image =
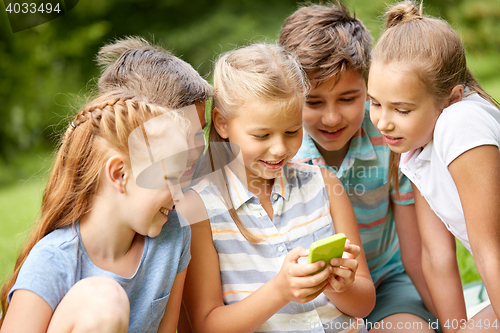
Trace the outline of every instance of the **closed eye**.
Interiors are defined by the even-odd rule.
[[[396,110],[399,114],[406,115],[410,113],[412,111],[408,110],[400,110],[396,109]]]
[[[324,102],[320,101],[314,101],[306,100],[306,104],[311,107],[315,107],[319,106]]]
[[[348,103],[352,102],[356,99],[353,97],[349,98],[344,98],[340,99],[341,102]]]
[[[294,131],[288,131],[285,133],[289,135],[293,135],[297,134],[300,130],[300,128]]]

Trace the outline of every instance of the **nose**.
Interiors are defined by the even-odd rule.
[[[327,126],[333,127],[337,125],[342,121],[342,117],[340,113],[336,111],[334,106],[330,104],[330,105],[327,106],[327,109],[322,118],[322,123]]]
[[[389,113],[382,110],[382,111],[375,114],[372,120],[372,121],[375,120],[374,123],[379,131],[382,132],[389,132],[395,128],[394,124]]]
[[[285,155],[288,151],[288,148],[286,138],[282,136],[278,136],[272,142],[272,144],[269,150],[272,155],[274,156],[281,157]]]

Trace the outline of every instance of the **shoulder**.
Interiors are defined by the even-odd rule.
[[[464,126],[484,126],[489,127],[492,125],[498,128],[500,121],[500,111],[477,94],[476,93],[466,97],[460,101],[451,105],[443,110],[436,123],[434,135],[440,135],[451,131],[452,133],[456,128],[460,129]]]
[[[47,235],[34,246],[22,266],[14,286],[8,295],[11,297],[14,290],[21,289],[29,290],[35,293],[41,297],[54,309],[66,293],[79,278],[77,275],[77,268],[79,260],[79,238],[74,228],[67,227],[53,231]]]
[[[30,256],[36,256],[42,254],[45,256],[50,254],[50,257],[56,256],[63,257],[75,257],[75,260],[78,252],[80,241],[76,227],[68,226],[53,231],[44,237],[34,246],[29,255]]]
[[[500,110],[493,106],[476,94],[473,94],[454,104],[443,110],[436,123],[434,131],[434,149],[446,165],[447,165],[457,157],[464,152],[475,147],[483,145],[494,145],[499,146],[500,140]]]

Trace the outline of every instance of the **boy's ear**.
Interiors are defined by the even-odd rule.
[[[456,85],[452,90],[449,98],[447,107],[453,104],[462,100],[464,92],[464,87],[461,85]]]
[[[122,156],[118,155],[113,155],[115,156],[110,157],[107,162],[105,168],[106,180],[118,191],[122,194],[126,192],[126,186],[127,182],[128,174],[125,163]]]
[[[228,137],[228,124],[226,119],[221,115],[220,110],[216,107],[215,107],[212,114],[213,118],[213,121],[215,129],[218,133],[223,139],[227,139]]]

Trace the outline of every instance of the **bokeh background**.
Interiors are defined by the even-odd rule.
[[[68,126],[68,115],[73,115],[95,89],[96,79],[100,73],[93,59],[100,47],[116,38],[132,35],[138,35],[164,46],[177,56],[190,63],[210,82],[213,62],[220,53],[248,43],[276,40],[284,19],[304,3],[292,0],[85,0],[78,3],[75,8],[59,18],[34,28],[15,33],[11,29],[4,4],[0,2],[0,283],[11,271],[20,248],[37,215],[42,191],[52,160],[52,153],[57,144],[61,130]],[[469,66],[485,89],[500,101],[500,0],[424,0],[424,11],[428,14],[446,19],[462,37],[468,51]],[[380,33],[385,7],[393,1],[375,0],[344,0],[345,4],[363,21],[376,40]],[[473,260],[459,245],[458,257],[463,281],[468,282],[478,279]]]

